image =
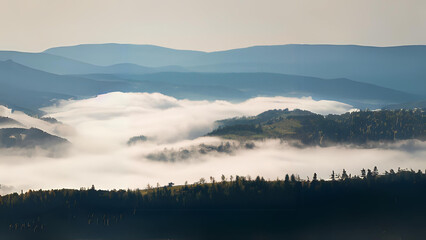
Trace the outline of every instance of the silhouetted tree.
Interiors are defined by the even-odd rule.
[[[378,174],[378,169],[376,165],[373,170],[373,176],[377,176],[379,173]]]
[[[341,179],[344,180],[348,178],[350,177],[348,176],[347,173],[345,169],[343,169]]]
[[[361,171],[361,176],[362,178],[366,178],[366,170],[363,168]]]

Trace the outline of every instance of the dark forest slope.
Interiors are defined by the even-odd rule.
[[[39,129],[35,128],[26,129],[24,128],[4,128],[0,130],[0,148],[32,148],[37,147],[46,148],[51,148],[56,146],[70,143],[67,140],[47,133]]]
[[[299,180],[295,175],[285,176],[285,180],[267,181],[260,177],[249,179],[237,176],[229,181],[212,181],[208,184],[202,179],[198,183],[174,187],[162,187],[145,190],[98,191],[93,188],[89,190],[71,190],[31,191],[24,194],[12,194],[0,197],[0,233],[3,239],[120,239],[131,240],[154,239],[372,239],[425,239],[426,208],[424,203],[426,199],[426,175],[420,171],[391,171],[379,176],[377,171],[363,170],[360,176],[349,176],[343,171],[340,178],[329,181],[317,180],[309,181]]]
[[[425,112],[421,110],[390,110],[353,112],[340,115],[329,115],[325,116],[305,111],[297,110],[291,111],[286,110],[272,110],[262,113],[257,116],[230,119],[218,121],[219,127],[208,135],[233,139],[246,140],[272,138],[277,138],[291,140],[298,140],[305,144],[312,144],[324,146],[337,143],[345,143],[364,144],[370,141],[391,141],[409,139],[415,139],[426,140],[426,119]]]

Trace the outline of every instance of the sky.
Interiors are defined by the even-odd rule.
[[[351,44],[381,46],[410,45],[426,44],[426,1],[422,0],[260,0],[216,0],[212,1],[196,0],[52,0],[0,0],[0,49],[22,51],[39,52],[51,47],[91,43],[112,43],[152,44],[171,48],[210,51],[222,50],[259,45],[268,45],[301,43],[306,44]]]

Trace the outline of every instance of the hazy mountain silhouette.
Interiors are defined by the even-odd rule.
[[[132,63],[146,66],[155,67],[170,65],[179,65],[194,71],[207,72],[267,72],[311,76],[323,78],[346,78],[410,92],[418,94],[425,95],[426,83],[426,46],[373,47],[349,45],[290,45],[260,46],[207,53],[207,52],[176,50],[148,45],[108,44],[92,44],[48,49],[44,52],[99,65],[108,65],[120,63]]]
[[[26,129],[24,128],[5,128],[0,130],[0,148],[31,148],[36,147],[47,148],[51,148],[57,146],[57,145],[70,144],[66,139],[55,136],[47,133],[39,129],[35,128]]]
[[[113,91],[118,89],[123,85],[122,83],[106,82],[95,81],[74,76],[66,76],[53,74],[30,68],[10,60],[6,61],[0,63],[0,84],[4,84],[9,86],[34,91],[49,92],[77,96],[86,96]]]
[[[10,60],[6,61],[0,61],[0,103],[17,110],[20,110],[30,114],[40,114],[39,108],[53,104],[54,100],[60,99],[81,98],[94,96],[101,94],[115,91],[128,92],[158,92],[179,98],[216,100],[214,99],[225,99],[242,100],[250,97],[237,90],[220,86],[213,86],[185,85],[168,83],[157,81],[138,81],[122,79],[118,78],[113,75],[103,74],[99,74],[97,79],[73,75],[57,75],[30,68]]]
[[[66,76],[53,74],[30,68],[9,60],[7,61],[0,61],[0,103],[17,110],[20,110],[30,114],[39,114],[38,108],[51,105],[55,99],[67,99],[75,97],[86,97],[108,92],[120,90],[124,91],[128,87],[126,84],[114,82],[104,82],[92,80],[74,76]]]
[[[411,100],[408,99],[420,99],[417,96],[403,92],[381,87],[371,84],[358,82],[347,79],[328,79],[271,73],[154,73],[156,74],[132,75],[118,75],[122,78],[140,81],[161,82],[171,84],[178,84],[188,86],[196,85],[209,87],[220,86],[241,91],[247,95],[252,97],[259,96],[293,96],[297,97],[306,96],[311,96],[317,99],[326,99],[342,101],[360,107],[372,107],[393,102],[398,103]]]
[[[89,73],[98,72],[102,69],[97,66],[66,58],[59,56],[52,55],[44,53],[30,53],[10,51],[0,51],[0,61],[12,60],[17,63],[36,69],[52,73],[60,74]]]
[[[130,63],[121,63],[108,66],[99,66],[82,62],[77,60],[70,59],[65,57],[57,56],[45,53],[31,53],[8,51],[0,51],[0,61],[12,60],[17,63],[36,69],[47,72],[57,74],[79,74],[102,73],[117,73],[140,74],[167,71],[173,71],[178,72],[187,70],[182,67],[176,66],[165,66],[153,68],[141,66]]]
[[[369,84],[357,82],[346,79],[328,79],[269,73],[189,73],[169,72],[146,74],[101,74],[79,75],[56,75],[27,67],[9,60],[0,63],[0,104],[4,104],[15,109],[22,110],[28,113],[37,113],[38,108],[52,104],[54,99],[82,98],[115,91],[128,92],[158,92],[181,99],[202,100],[200,99],[214,100],[218,99],[236,101],[240,101],[259,96],[290,96],[294,97],[311,96],[316,99],[324,99],[342,101],[361,108],[369,107],[378,108],[394,103],[400,103],[421,100],[418,96]]]
[[[0,127],[7,125],[23,126],[23,124],[11,118],[7,117],[0,116]]]
[[[48,49],[43,53],[47,53],[70,58],[101,66],[105,66],[122,63],[132,63],[144,66],[153,67],[159,67],[171,65],[178,65],[182,66],[189,65],[198,57],[206,54],[206,52],[186,50],[178,50],[151,45],[144,45],[122,44],[108,43],[110,44],[85,44],[74,46],[57,47],[55,48]]]
[[[144,74],[148,73],[165,72],[187,72],[188,70],[182,67],[178,66],[174,66],[152,67],[146,67],[134,64],[128,63],[119,63],[121,64],[116,64],[105,67],[101,67],[101,71],[95,72],[90,72],[90,73],[123,74]]]
[[[405,103],[395,104],[388,105],[382,108],[385,109],[421,109],[426,109],[426,100],[422,101],[408,102]]]

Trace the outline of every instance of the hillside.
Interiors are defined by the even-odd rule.
[[[0,116],[0,127],[7,125],[10,125],[21,126],[23,125],[19,122],[11,118],[7,117]]]
[[[326,146],[330,144],[343,143],[365,144],[371,141],[391,141],[409,139],[415,139],[426,140],[426,116],[424,111],[418,110],[395,110],[367,111],[353,112],[340,115],[332,115],[324,116],[300,110],[290,111],[286,109],[284,110],[273,110],[265,112],[257,116],[229,119],[217,122],[221,126],[207,135],[218,136],[230,139],[247,140],[273,138],[299,141],[304,144]]]
[[[32,148],[39,147],[47,149],[60,145],[69,144],[68,140],[55,136],[51,135],[39,129],[35,128],[26,129],[24,128],[2,128],[0,131],[0,148]]]

